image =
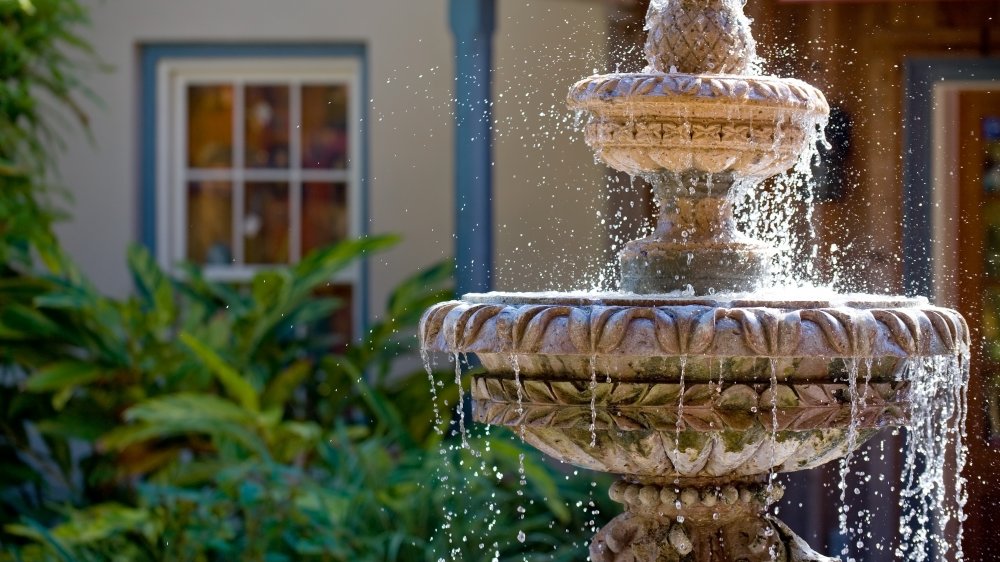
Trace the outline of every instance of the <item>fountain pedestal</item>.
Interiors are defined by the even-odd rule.
[[[766,273],[772,252],[766,245],[741,235],[737,230],[733,216],[731,191],[736,180],[732,174],[689,173],[650,176],[659,213],[656,229],[650,236],[626,243],[620,254],[621,289],[626,292],[641,294],[664,293],[680,287],[692,294],[711,294],[717,292],[748,292],[753,290]]]
[[[622,481],[612,486],[610,495],[613,500],[625,505],[626,512],[618,516],[599,531],[590,547],[590,559],[596,562],[618,562],[624,560],[653,560],[661,562],[679,562],[683,560],[727,560],[751,562],[830,562],[834,559],[817,555],[781,522],[766,515],[767,506],[780,499],[784,490],[778,483],[767,484],[765,480],[735,481],[726,479],[714,482],[709,480],[681,480],[669,483],[638,483]]]

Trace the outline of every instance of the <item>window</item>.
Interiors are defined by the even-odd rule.
[[[209,48],[205,53],[185,52],[169,57],[170,47],[161,47],[157,57],[144,56],[144,65],[155,64],[155,181],[154,212],[144,211],[144,220],[155,222],[155,230],[143,225],[160,262],[169,269],[187,261],[201,265],[209,278],[238,283],[248,280],[258,269],[294,263],[312,250],[362,233],[361,166],[362,132],[362,59],[358,56],[269,56],[223,56]],[[358,333],[363,269],[358,265],[335,278],[327,291],[346,301],[345,317],[331,319],[337,333]]]

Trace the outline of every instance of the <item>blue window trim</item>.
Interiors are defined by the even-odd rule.
[[[933,232],[932,216],[933,190],[931,164],[933,160],[933,89],[935,83],[945,81],[992,81],[1000,79],[1000,60],[983,58],[975,59],[945,58],[915,58],[905,61],[905,76],[903,136],[903,246],[904,288],[907,295],[931,295],[933,291],[932,280],[932,259],[931,247]]]
[[[157,68],[161,60],[211,58],[298,58],[321,57],[351,57],[359,61],[361,70],[360,137],[360,208],[361,223],[358,227],[362,235],[368,235],[369,209],[369,150],[368,121],[370,92],[368,59],[366,46],[359,44],[325,43],[147,43],[139,45],[141,73],[140,89],[140,156],[139,239],[155,256],[157,224],[156,193],[158,144],[157,115],[158,99]],[[360,271],[358,320],[359,332],[355,337],[360,337],[368,330],[369,314],[369,267],[367,259],[363,259]]]
[[[493,48],[492,41],[496,20],[496,0],[451,0],[449,6],[449,20],[455,43],[455,129],[454,144],[456,290],[459,295],[469,292],[485,292],[493,289],[493,221],[492,72]]]

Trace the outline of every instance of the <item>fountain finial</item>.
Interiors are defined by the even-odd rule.
[[[645,51],[651,70],[662,73],[677,72],[692,74],[726,74],[755,75],[756,45],[750,30],[750,20],[743,14],[743,0],[652,0],[647,13],[645,29],[648,33]]]

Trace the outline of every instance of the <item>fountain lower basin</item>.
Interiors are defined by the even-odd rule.
[[[734,518],[752,521],[756,533],[766,535],[754,560],[771,560],[771,552],[785,552],[776,560],[823,560],[764,510],[781,492],[772,474],[812,468],[848,455],[880,429],[907,423],[913,361],[925,357],[954,356],[968,348],[969,334],[963,318],[954,311],[929,305],[925,299],[860,295],[828,295],[780,300],[773,293],[706,296],[558,293],[476,293],[431,307],[421,319],[420,334],[424,349],[454,354],[475,353],[486,370],[472,381],[473,416],[478,422],[513,427],[525,441],[554,458],[585,468],[623,475],[624,488],[617,495],[628,511],[596,537],[591,553],[597,560],[609,552],[645,552],[642,548],[671,549],[681,558],[688,547],[722,551],[695,559],[740,560],[725,544]],[[660,536],[671,531],[683,507],[680,547]],[[645,529],[629,541],[609,537],[620,526]],[[686,490],[690,505],[679,507],[661,498],[679,496]],[[734,491],[746,501],[717,501]],[[662,560],[648,553],[638,560]]]
[[[472,381],[473,415],[478,421],[521,428],[525,440],[553,457],[586,468],[644,478],[719,478],[812,468],[848,453],[880,427],[900,425],[907,419],[908,365],[916,357],[952,355],[968,344],[968,330],[956,312],[929,305],[925,299],[853,295],[829,299],[774,300],[749,294],[715,298],[658,295],[490,293],[466,295],[463,300],[441,303],[425,312],[420,333],[425,349],[453,353],[475,353],[487,372]]]

